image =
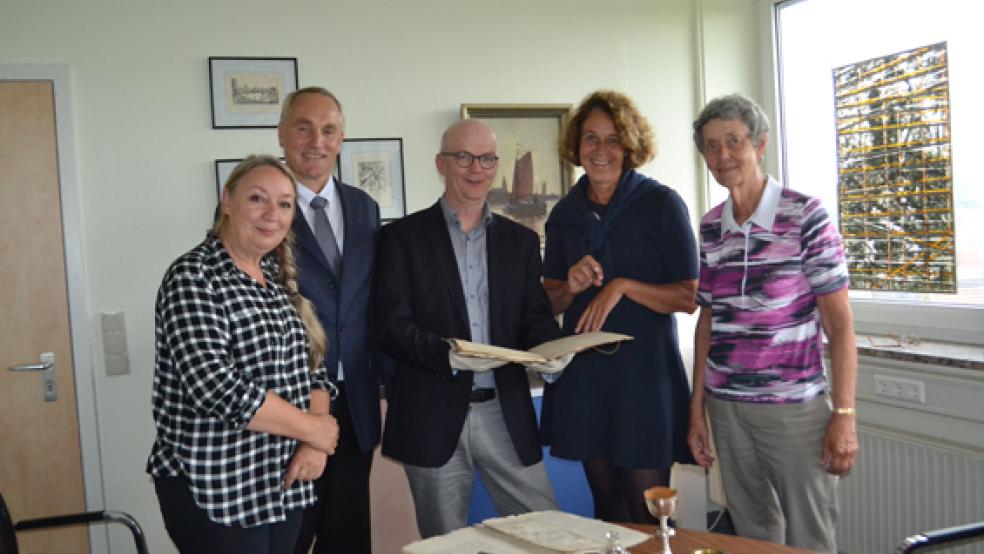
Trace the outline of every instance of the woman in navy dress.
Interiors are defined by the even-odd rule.
[[[542,420],[544,436],[555,457],[582,461],[594,500],[595,516],[603,520],[653,523],[642,498],[645,488],[668,484],[671,465],[676,461],[693,463],[686,442],[689,388],[678,345],[674,312],[694,312],[698,272],[697,248],[685,204],[675,191],[634,170],[656,156],[652,128],[629,98],[618,92],[598,91],[583,100],[561,137],[561,156],[586,171],[573,188],[554,208],[548,220],[543,282],[555,313],[562,313],[566,334],[603,330],[631,335],[636,339],[609,350],[603,348],[578,355],[555,383],[546,386]]]

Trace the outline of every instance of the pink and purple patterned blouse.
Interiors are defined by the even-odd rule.
[[[825,392],[826,384],[823,367],[822,331],[816,297],[835,292],[847,286],[849,282],[840,236],[819,200],[783,187],[770,176],[755,213],[742,225],[735,224],[731,198],[704,214],[700,226],[700,276],[697,304],[712,308],[712,331],[705,380],[705,390],[714,397],[727,400],[766,403],[786,403],[807,401]]]

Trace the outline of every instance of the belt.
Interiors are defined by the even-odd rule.
[[[478,388],[471,390],[470,399],[470,403],[479,403],[488,401],[494,399],[496,396],[496,390],[493,388]]]

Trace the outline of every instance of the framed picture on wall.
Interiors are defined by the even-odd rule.
[[[262,58],[208,57],[212,120],[213,129],[238,128],[266,128],[277,127],[281,106],[286,95],[298,89],[297,58]]]
[[[223,187],[230,174],[237,164],[243,160],[241,159],[217,159],[214,161],[215,177],[215,181],[217,194],[217,198],[221,201]]]
[[[461,104],[461,119],[479,119],[491,127],[497,135],[500,159],[499,168],[487,199],[492,211],[528,226],[539,234],[542,246],[545,239],[544,227],[547,216],[559,199],[569,191],[573,184],[573,168],[559,157],[557,148],[561,132],[572,110],[572,104]]]
[[[405,198],[405,186],[403,162],[402,138],[380,138],[376,139],[346,138],[343,142],[336,168],[342,182],[361,189],[366,192],[379,204],[382,221],[397,219],[406,215]]]

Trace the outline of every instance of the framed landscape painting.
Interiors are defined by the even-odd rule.
[[[491,127],[497,136],[500,160],[499,169],[488,197],[488,203],[493,211],[528,226],[539,234],[542,245],[545,238],[544,225],[550,210],[573,186],[573,168],[561,159],[557,150],[558,140],[572,108],[571,104],[461,104],[462,119],[479,119]]]

